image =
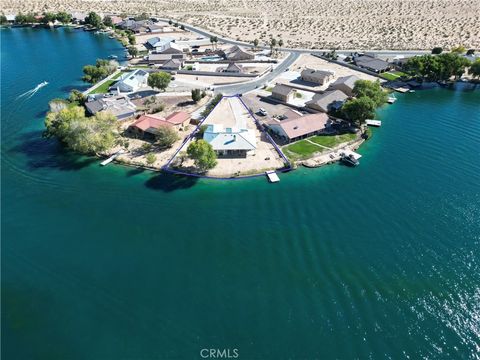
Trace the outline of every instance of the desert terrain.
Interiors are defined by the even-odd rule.
[[[170,18],[202,27],[232,38],[244,41],[251,41],[257,37],[262,44],[268,42],[270,37],[282,38],[286,46],[291,47],[326,49],[430,49],[435,46],[448,48],[459,45],[463,45],[468,48],[480,48],[480,26],[478,26],[478,14],[480,14],[480,1],[476,0],[295,0],[273,0],[269,1],[251,0],[179,0],[175,1],[153,0],[147,2],[138,0],[2,0],[3,13],[58,11],[95,11],[103,13],[115,13],[136,14],[145,12],[151,15]]]

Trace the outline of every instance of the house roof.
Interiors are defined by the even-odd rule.
[[[331,86],[333,86],[333,87],[337,85],[343,84],[350,88],[351,89],[353,89],[354,86],[356,81],[359,80],[361,80],[355,75],[351,75],[349,76],[343,77],[336,80]]]
[[[231,72],[241,72],[242,70],[242,66],[238,65],[233,62],[232,62],[230,63],[229,63],[227,67],[226,67],[224,71]]]
[[[243,150],[247,151],[256,149],[256,141],[255,134],[253,129],[225,128],[220,124],[210,124],[204,132],[203,139],[211,145],[214,150]]]
[[[135,87],[139,86],[140,83],[142,83],[145,77],[148,77],[149,73],[141,69],[137,69],[135,70],[130,72],[120,77],[120,80],[113,86],[122,86],[122,83],[123,84],[130,87]]]
[[[375,70],[376,71],[381,71],[387,69],[390,65],[389,63],[383,60],[375,58],[371,56],[367,55],[364,55],[360,56],[354,57],[354,61],[357,66],[363,67]]]
[[[239,46],[238,45],[234,45],[226,50],[224,52],[227,59],[235,59],[241,57],[253,57],[255,56],[251,53],[245,50]]]
[[[189,113],[182,111],[178,111],[180,112],[175,112],[169,115],[165,120],[166,121],[172,124],[176,125],[181,124],[190,119],[191,117]]]
[[[276,84],[274,88],[272,90],[272,94],[276,94],[284,96],[288,96],[294,89],[288,86],[281,84]]]
[[[334,72],[326,70],[318,70],[307,68],[301,72],[301,77],[308,76],[316,78],[314,79],[322,80],[326,78],[327,77],[334,76],[335,74]]]
[[[315,94],[312,100],[308,101],[305,105],[310,107],[313,105],[320,108],[324,111],[328,111],[331,105],[337,103],[343,103],[348,97],[346,94],[339,90],[335,90],[331,91],[327,91],[322,94]]]
[[[128,98],[123,96],[118,96],[120,97],[104,98],[88,102],[85,105],[88,111],[92,114],[102,111],[107,111],[111,113],[115,116],[119,118],[123,117],[123,116],[132,114],[136,111],[136,107]]]
[[[157,37],[152,37],[147,40],[147,42],[150,46],[155,48],[156,47],[164,46],[170,43],[175,41],[175,39],[170,37],[161,37],[163,38]]]
[[[154,132],[153,130],[158,128],[162,126],[171,126],[171,124],[167,122],[163,118],[150,115],[142,115],[139,119],[129,126],[134,127],[135,127],[143,131],[145,131],[149,130],[149,132]]]
[[[315,114],[311,114],[278,122],[276,125],[280,126],[286,134],[290,139],[310,134],[316,131],[323,130],[329,121],[329,117],[324,113],[319,113]]]
[[[172,59],[168,60],[159,67],[162,68],[172,68],[179,69],[182,63],[179,59]]]

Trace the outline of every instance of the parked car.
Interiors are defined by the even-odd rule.
[[[266,110],[262,108],[261,107],[258,111],[258,115],[259,114],[263,116],[267,116],[267,114],[268,114]]]

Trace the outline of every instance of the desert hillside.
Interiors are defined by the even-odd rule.
[[[246,41],[251,41],[256,38],[265,44],[271,35],[282,39],[287,46],[311,48],[376,49],[429,49],[435,46],[452,47],[460,44],[470,48],[480,48],[480,27],[478,21],[480,10],[480,0],[282,0],[263,1],[259,0],[180,0],[173,1],[157,0],[145,1],[141,0],[2,0],[3,13],[57,11],[61,10],[94,11],[106,13],[123,13],[132,14],[146,12],[153,15],[168,17],[200,26],[230,37]]]

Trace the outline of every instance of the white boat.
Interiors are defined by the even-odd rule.
[[[118,59],[118,56],[114,55],[109,55],[109,57],[107,58],[112,59]]]
[[[359,161],[360,157],[361,159],[361,155],[348,149],[346,149],[340,153],[340,158],[343,163],[350,166],[357,166],[360,164]]]
[[[367,119],[366,121],[365,119],[365,124],[371,126],[380,127],[381,125],[381,121],[379,120],[375,120]]]
[[[392,104],[396,102],[397,100],[397,99],[394,94],[393,95],[388,97],[387,102],[390,104]]]

